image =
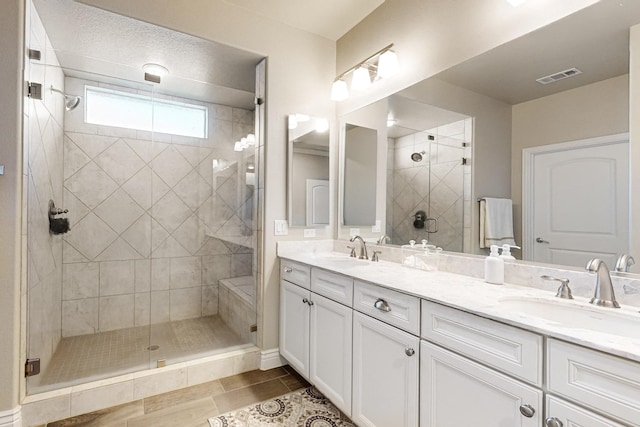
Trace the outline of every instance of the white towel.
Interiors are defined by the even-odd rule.
[[[488,248],[492,245],[501,245],[506,244],[515,245],[513,229],[512,199],[485,198],[480,200],[480,248]]]

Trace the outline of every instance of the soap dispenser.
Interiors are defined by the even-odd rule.
[[[504,280],[504,259],[500,257],[499,252],[499,247],[496,245],[491,245],[490,250],[490,255],[485,258],[485,269],[484,274],[486,282],[496,284],[503,284]]]
[[[502,244],[502,252],[500,256],[504,261],[505,262],[515,261],[516,259],[511,253],[511,248],[515,248],[520,249],[520,247],[515,245],[506,244]]]

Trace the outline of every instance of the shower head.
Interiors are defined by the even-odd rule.
[[[417,162],[418,162],[422,161],[424,153],[425,155],[426,153],[426,151],[422,151],[420,152],[416,152],[412,154],[411,153],[411,157],[412,161]]]
[[[51,93],[55,92],[59,93],[63,95],[65,100],[65,107],[66,111],[70,111],[74,109],[79,105],[81,98],[78,96],[68,95],[61,91],[51,86]]]

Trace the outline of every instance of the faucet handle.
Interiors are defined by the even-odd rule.
[[[573,298],[569,284],[569,279],[565,278],[556,278],[551,276],[545,275],[539,276],[544,280],[549,280],[561,282],[561,284],[557,291],[556,296],[563,299],[573,299]]]
[[[350,257],[355,258],[357,257],[356,253],[355,248],[354,246],[347,246],[347,248],[351,250],[350,253]]]
[[[379,260],[379,256],[378,256],[381,252],[382,251],[378,251],[374,250],[371,259],[372,262],[378,262]]]

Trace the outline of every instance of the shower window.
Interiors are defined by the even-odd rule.
[[[85,86],[85,93],[86,106],[85,115],[86,123],[148,131],[199,138],[207,138],[207,122],[208,110],[205,106],[165,100],[153,99],[148,96],[89,86]]]

